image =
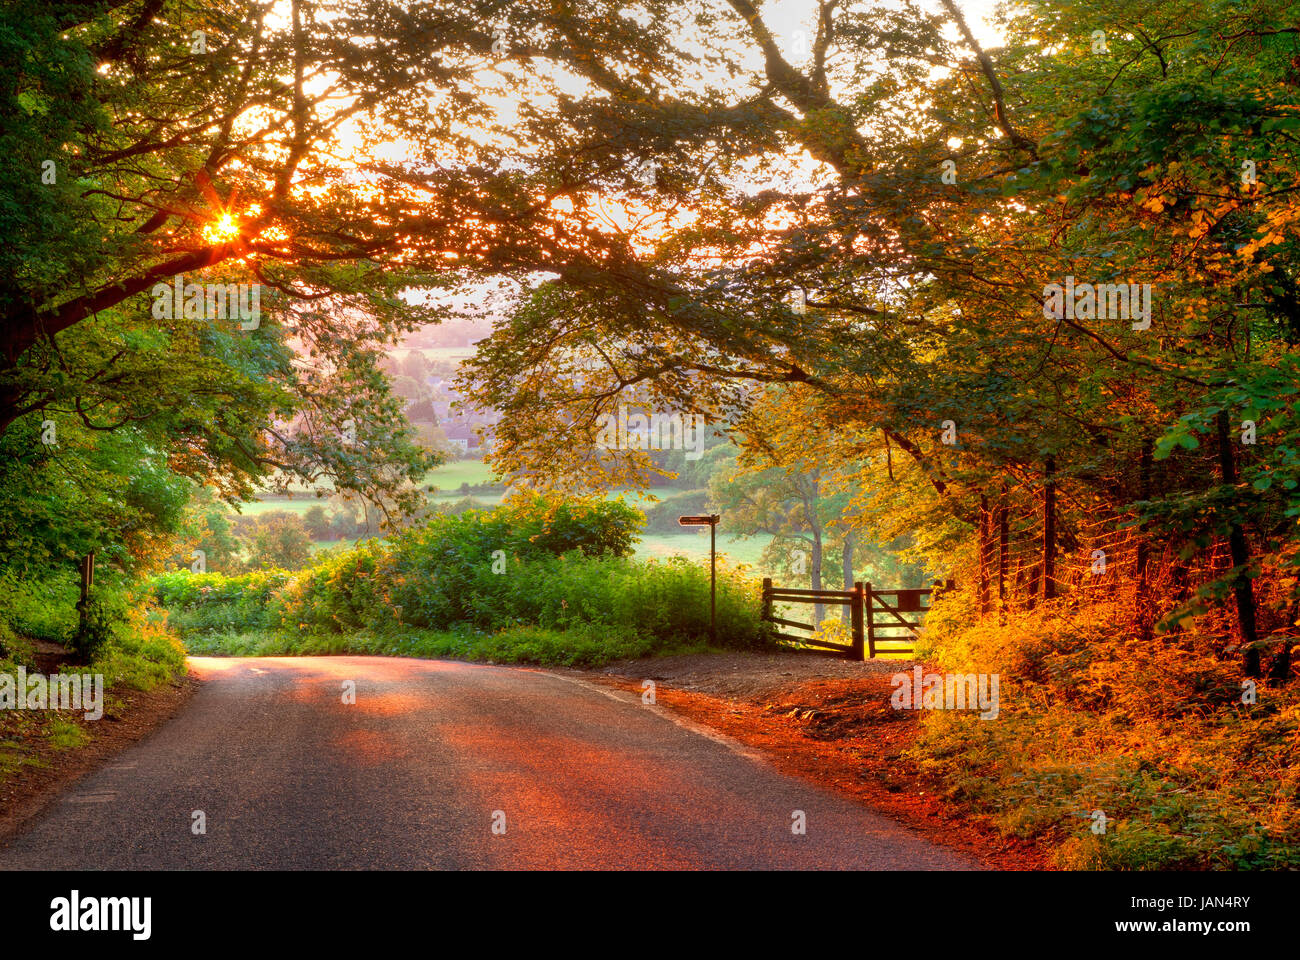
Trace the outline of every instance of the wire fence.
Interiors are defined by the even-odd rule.
[[[1069,598],[1078,603],[1111,603],[1129,609],[1147,632],[1155,622],[1191,598],[1199,586],[1222,577],[1233,568],[1227,543],[1219,538],[1196,550],[1153,537],[1133,512],[1114,510],[1094,489],[1079,483],[1023,480],[1003,482],[981,499],[979,510],[977,592],[981,615],[990,616],[1034,608],[1045,599]]]

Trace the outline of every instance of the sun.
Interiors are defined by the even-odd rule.
[[[225,212],[205,227],[204,236],[211,242],[224,242],[232,240],[239,235],[240,229],[239,223],[230,212]]]

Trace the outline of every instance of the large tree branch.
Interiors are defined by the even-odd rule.
[[[954,0],[941,0],[944,7],[955,22],[965,41],[975,54],[981,70],[989,84],[994,104],[994,115],[997,125],[1014,145],[1030,154],[1034,159],[1038,158],[1036,143],[1018,131],[1011,122],[1008,114],[1004,89],[994,67],[992,61],[975,39],[963,15]]]

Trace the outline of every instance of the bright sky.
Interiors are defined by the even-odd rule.
[[[765,21],[773,32],[791,38],[795,32],[802,30],[809,39],[815,33],[817,4],[814,0],[769,0],[760,7]],[[996,0],[958,0],[958,5],[977,39],[983,45],[993,46],[1000,42],[1000,33],[989,24]],[[937,12],[942,10],[941,4],[935,0],[921,0],[921,7]]]
[[[797,67],[808,61],[817,18],[817,0],[768,0],[759,6],[765,22],[781,43],[784,55]],[[523,100],[545,94],[512,80],[509,62],[489,65],[480,73],[487,89],[482,99],[497,112],[499,121],[510,122]],[[351,122],[339,131],[344,156],[349,146],[369,159],[401,162],[413,155],[413,145],[398,142],[372,143],[363,148],[356,124]],[[638,233],[650,240],[662,232],[663,224],[643,224],[639,232],[633,224],[643,215],[639,204],[630,204],[623,198],[611,197],[603,204],[610,229]],[[957,0],[971,28],[980,42],[991,47],[1000,43],[1000,34],[989,24],[996,0]],[[801,182],[807,185],[821,179],[812,158],[791,158],[793,167],[782,175],[784,183]],[[755,78],[761,77],[763,69],[761,55],[752,43],[738,40],[737,49],[746,51],[746,63]],[[579,93],[585,83],[576,77],[555,77],[558,87],[569,92]],[[316,76],[309,84],[313,93],[325,89],[334,79],[328,76]],[[475,139],[493,136],[487,130],[458,130]],[[920,0],[921,5],[936,12],[943,10],[939,0]],[[862,10],[872,5],[862,0],[845,0],[848,6]],[[272,16],[270,22],[282,26],[287,23],[287,2],[282,17]],[[729,86],[722,77],[701,78],[725,89]],[[691,48],[690,31],[684,31],[679,40],[683,47]],[[238,230],[237,222],[232,221],[213,229]],[[369,176],[357,173],[354,177],[358,190]],[[877,6],[893,6],[893,0],[877,0]],[[431,108],[437,111],[437,92],[430,99]],[[712,0],[712,4],[725,8],[725,0]],[[446,161],[454,166],[457,157],[447,156]],[[249,116],[248,123],[266,119]],[[951,33],[954,40],[958,38],[954,28]]]

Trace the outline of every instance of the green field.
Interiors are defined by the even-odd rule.
[[[480,460],[455,460],[442,465],[426,474],[421,480],[421,486],[434,486],[439,490],[432,498],[436,500],[459,500],[463,496],[457,491],[461,484],[468,483],[472,485],[494,481],[495,477],[490,468]],[[245,516],[255,516],[272,511],[281,510],[302,514],[318,503],[332,512],[329,496],[317,498],[314,490],[291,485],[291,495],[266,494],[261,500],[241,504],[240,511]],[[501,499],[501,494],[478,494],[475,498],[490,505],[497,505]]]
[[[667,534],[659,533],[643,533],[636,549],[636,554],[647,557],[684,556],[694,559],[707,559],[709,555],[709,537],[706,529],[699,533],[684,532]],[[762,552],[771,540],[771,536],[767,534],[733,542],[730,536],[720,533],[717,539],[717,550],[720,557],[724,556],[734,563],[743,563],[752,566],[755,574],[762,575],[758,569]]]
[[[653,506],[656,501],[651,497],[661,500],[681,491],[680,489],[660,486],[661,487],[651,487],[645,492],[629,490],[611,491],[609,497],[622,496],[627,503],[644,509]]]
[[[442,492],[454,491],[463,483],[476,484],[492,482],[497,479],[492,471],[482,460],[469,459],[449,461],[426,474],[421,481],[423,486],[435,486]]]
[[[304,515],[312,506],[322,506],[328,514],[334,509],[327,498],[316,498],[312,493],[302,493],[290,497],[277,497],[239,504],[239,513],[245,516],[256,516],[275,511],[285,511]]]
[[[437,488],[430,500],[441,503],[457,502],[465,497],[458,489],[462,483],[477,484],[493,482],[496,478],[489,467],[479,459],[450,461],[422,477],[421,486]],[[677,533],[645,533],[641,537],[635,552],[644,557],[686,556],[695,559],[708,559],[709,539],[706,532],[697,533],[684,531]],[[718,537],[718,553],[732,562],[751,565],[754,575],[765,575],[770,571],[760,570],[760,556],[771,539],[770,534],[735,540],[721,531]],[[331,513],[334,508],[327,498],[317,498],[308,490],[289,497],[274,496],[241,505],[243,515],[256,516],[272,511],[281,510],[302,514],[315,505],[323,505]],[[681,491],[661,486],[644,491],[614,491],[609,496],[621,496],[631,505],[647,509],[655,502]],[[504,495],[477,493],[470,496],[485,507],[497,506]],[[342,541],[318,541],[313,550],[326,549],[337,545]]]
[[[419,348],[417,352],[430,359],[447,360],[464,360],[473,356],[476,348],[472,346],[460,346],[456,347],[433,347]]]
[[[437,492],[431,495],[431,499],[438,502],[455,502],[464,498],[458,488],[465,483],[473,485],[495,482],[498,478],[483,461],[475,459],[449,461],[421,477],[421,486],[435,488]],[[316,504],[324,505],[329,512],[333,510],[328,498],[317,498],[311,489],[291,487],[292,494],[288,496],[269,494],[259,500],[241,505],[240,513],[247,516],[257,516],[268,512],[280,510],[302,514]],[[652,497],[662,499],[680,491],[667,487],[654,487],[646,491],[615,491],[611,496],[621,495],[631,505],[647,508],[653,504]],[[470,495],[486,507],[499,505],[503,498],[503,493],[476,493]],[[680,551],[667,550],[668,554]]]

